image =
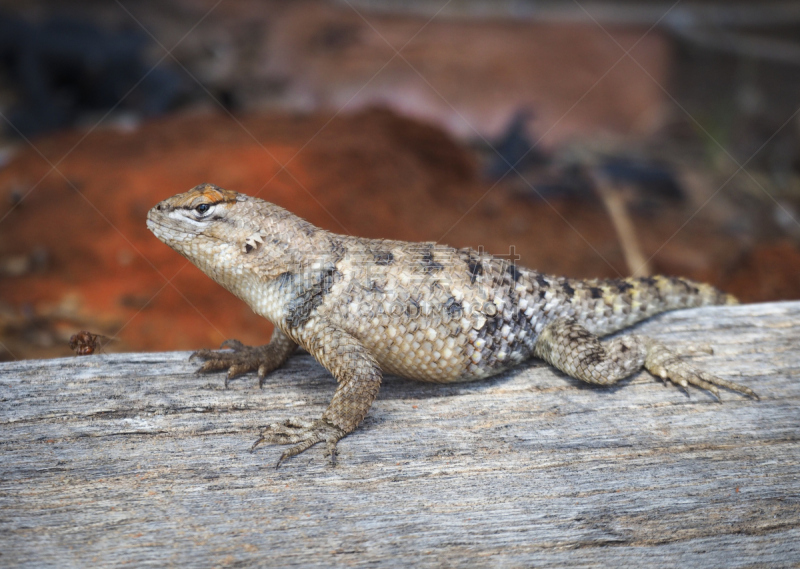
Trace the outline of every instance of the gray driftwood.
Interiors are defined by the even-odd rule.
[[[308,355],[295,356],[259,390],[252,373],[224,390],[222,374],[197,376],[185,353],[122,354],[0,364],[0,567],[234,566],[584,566],[797,566],[800,554],[800,302],[677,311],[649,321],[639,329],[672,343],[707,342],[717,348],[714,356],[693,357],[697,364],[758,391],[761,402],[724,392],[722,405],[702,391],[686,394],[643,373],[610,390],[584,385],[537,363],[484,382],[445,386],[416,383],[389,376],[363,427],[340,443],[339,465],[332,468],[318,447],[273,469],[282,447],[268,446],[247,452],[261,425],[290,416],[317,418],[333,393],[333,379]]]

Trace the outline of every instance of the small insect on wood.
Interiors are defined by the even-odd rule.
[[[69,347],[79,356],[94,354],[98,348],[102,351],[104,346],[113,339],[100,334],[96,334],[86,331],[80,331],[79,333],[71,336],[69,342]]]

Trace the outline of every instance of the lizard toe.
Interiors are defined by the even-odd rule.
[[[758,399],[754,391],[747,387],[721,378],[713,374],[703,371],[680,359],[676,353],[662,344],[648,339],[648,351],[644,367],[655,376],[673,383],[688,392],[689,385],[708,391],[719,401],[721,401],[718,387],[723,387]],[[701,351],[706,351],[703,346],[694,347],[694,353]]]
[[[312,421],[306,421],[296,418],[292,418],[280,423],[271,424],[265,428],[251,448],[251,452],[263,442],[278,444],[292,444],[292,447],[283,452],[277,463],[276,468],[285,460],[303,452],[320,442],[326,442],[326,449],[325,456],[331,456],[331,462],[335,464],[336,446],[339,440],[346,435],[344,431],[322,420]]]
[[[204,349],[196,351],[190,355],[189,361],[196,359],[205,360],[203,364],[198,368],[197,373],[204,373],[222,370],[227,370],[224,387],[228,388],[228,381],[250,371],[259,370],[259,387],[267,373],[276,367],[273,360],[264,362],[264,348],[246,346],[237,340],[231,339],[223,342],[220,350],[214,350]]]
[[[195,351],[189,356],[188,361],[193,361],[197,359],[203,360],[215,357],[216,352],[213,350],[205,349],[202,349]]]
[[[692,344],[671,349],[680,357],[690,356],[700,354],[714,355],[714,348],[710,344],[704,343],[699,343],[697,344]]]

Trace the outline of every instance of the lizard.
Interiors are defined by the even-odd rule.
[[[655,277],[584,280],[547,275],[486,252],[428,242],[418,243],[340,235],[324,230],[270,202],[210,184],[202,184],[158,203],[147,214],[147,227],[164,242],[275,325],[268,344],[251,348],[234,339],[223,343],[220,350],[198,349],[189,358],[204,361],[197,372],[228,371],[225,380],[256,370],[260,388],[267,374],[283,365],[299,345],[309,353],[338,381],[330,404],[318,420],[289,419],[263,428],[251,451],[263,442],[290,445],[275,465],[324,441],[326,455],[335,460],[337,442],[357,429],[377,397],[384,372],[427,382],[449,383],[487,378],[537,356],[572,378],[603,386],[610,386],[642,369],[687,391],[689,385],[709,391],[719,400],[719,386],[758,399],[754,390],[698,369],[680,358],[684,355],[647,336],[622,334],[602,343],[600,339],[664,311],[708,305],[737,304],[736,298],[704,283],[676,277]]]

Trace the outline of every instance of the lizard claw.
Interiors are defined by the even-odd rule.
[[[277,469],[284,460],[301,453],[320,442],[326,442],[325,456],[330,456],[332,465],[335,465],[336,451],[337,442],[347,434],[341,429],[330,424],[323,420],[313,421],[306,421],[296,418],[291,418],[281,423],[275,423],[268,426],[262,431],[259,437],[251,447],[250,452],[254,451],[257,446],[264,442],[279,444],[293,444],[293,446],[282,453],[275,466]]]

